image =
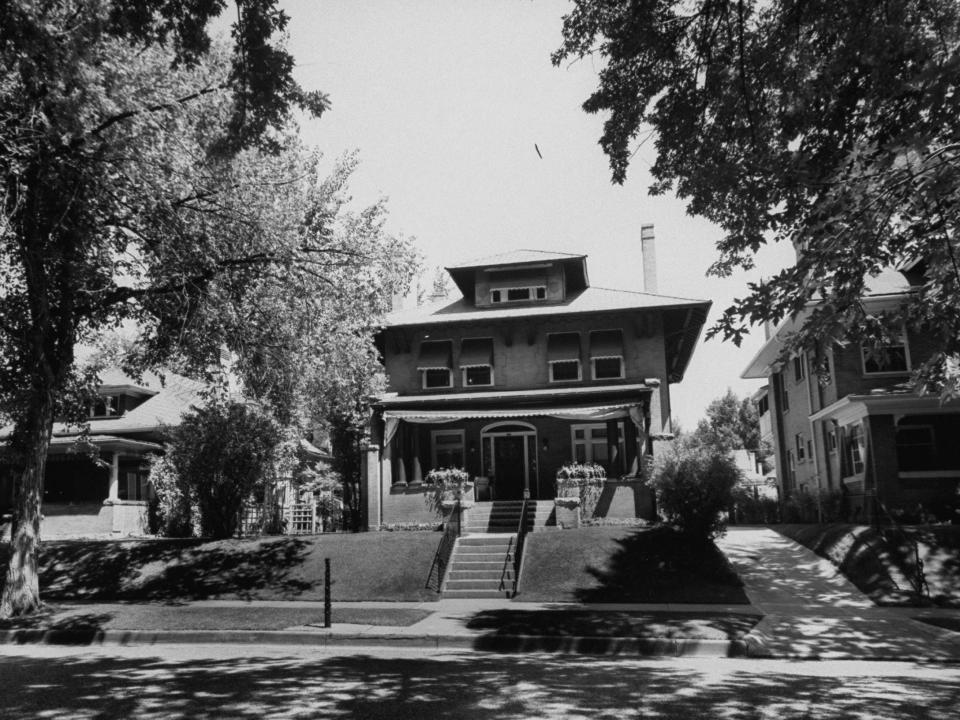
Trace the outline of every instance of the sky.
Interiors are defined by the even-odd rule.
[[[290,17],[289,48],[297,63],[295,75],[304,88],[328,93],[333,109],[320,118],[301,120],[302,140],[322,151],[330,168],[340,155],[357,149],[361,163],[350,184],[354,204],[359,208],[386,196],[389,210],[388,231],[414,238],[428,268],[453,265],[463,260],[523,248],[586,254],[592,286],[643,291],[640,226],[655,225],[659,293],[714,302],[706,326],[710,326],[733,298],[746,293],[746,283],[771,274],[792,259],[792,249],[774,246],[759,257],[756,270],[721,279],[705,276],[722,232],[707,221],[687,215],[682,199],[647,194],[655,151],[653,139],[638,145],[625,184],[612,185],[607,159],[598,144],[604,118],[586,114],[580,106],[596,85],[599,58],[552,66],[549,55],[561,44],[562,18],[571,5],[558,0],[401,0],[288,0],[281,3]],[[682,427],[693,428],[709,402],[731,388],[742,397],[758,388],[759,382],[741,380],[739,375],[762,343],[762,330],[757,329],[741,347],[702,337],[682,382],[671,387],[673,414]]]

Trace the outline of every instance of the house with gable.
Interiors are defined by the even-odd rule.
[[[960,402],[942,402],[937,394],[918,393],[909,382],[911,371],[935,351],[926,333],[905,327],[897,341],[878,351],[855,343],[834,343],[822,349],[828,376],[817,378],[818,359],[801,353],[782,360],[784,344],[813,306],[777,327],[743,372],[741,377],[767,380],[766,392],[756,395],[762,421],[768,413],[781,500],[802,493],[840,493],[848,520],[885,521],[887,513],[908,521],[953,520],[960,505],[960,447],[955,440],[960,434]],[[922,280],[921,268],[888,269],[869,279],[862,303],[866,313],[897,308]]]
[[[586,255],[522,249],[445,268],[463,297],[390,314],[377,338],[389,384],[386,393],[374,399],[370,427],[371,444],[363,471],[367,527],[371,528],[438,521],[423,480],[431,468],[462,467],[472,476],[477,504],[526,499],[553,507],[557,469],[573,461],[603,465],[609,478],[596,512],[608,516],[653,517],[652,499],[641,481],[645,457],[650,457],[658,440],[670,434],[670,386],[682,380],[711,302],[657,294],[653,226],[643,226],[642,237],[644,290],[613,290],[590,285]]]
[[[163,452],[163,430],[178,424],[183,414],[193,405],[201,403],[205,384],[173,373],[165,373],[163,377],[147,371],[140,379],[133,379],[115,367],[102,372],[97,398],[89,407],[89,434],[81,439],[80,429],[62,422],[55,422],[49,448],[41,501],[41,536],[47,539],[68,536],[112,536],[139,535],[147,533],[147,507],[150,493],[148,455]],[[10,513],[16,469],[9,466],[0,466],[0,516]],[[9,436],[11,427],[0,430],[0,441]]]

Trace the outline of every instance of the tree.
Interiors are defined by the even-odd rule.
[[[739,343],[752,324],[795,315],[816,300],[783,352],[816,348],[831,340],[846,339],[882,346],[907,326],[922,330],[939,350],[918,372],[918,380],[937,385],[947,397],[959,390],[955,358],[960,351],[960,136],[960,94],[955,87],[960,64],[960,8],[954,0],[850,0],[842,3],[825,0],[633,0],[575,0],[575,9],[564,18],[563,45],[552,57],[555,63],[596,53],[603,61],[598,87],[582,106],[589,113],[608,113],[600,143],[609,158],[614,181],[623,183],[636,143],[656,137],[653,194],[674,191],[688,202],[688,210],[718,224],[725,231],[712,272],[723,277],[737,267],[750,268],[757,250],[770,241],[789,241],[798,251],[797,263],[757,285],[727,309],[711,332]],[[898,307],[870,314],[859,301],[872,276],[894,263],[926,273],[921,288]]]
[[[759,422],[756,409],[748,397],[741,399],[729,388],[723,396],[713,399],[706,409],[706,418],[700,420],[694,434],[702,440],[730,450],[743,449],[758,452],[760,444],[759,431]]]
[[[258,489],[262,489],[273,468],[276,451],[281,439],[281,429],[272,418],[254,406],[235,401],[214,401],[202,408],[196,408],[184,415],[179,426],[172,431],[170,455],[178,474],[190,489],[197,502],[201,532],[203,536],[221,539],[235,536],[239,527],[244,505]]]
[[[197,367],[211,360],[222,338],[194,333],[192,323],[206,304],[244,293],[252,278],[307,267],[324,249],[290,243],[290,235],[261,221],[267,202],[249,207],[250,189],[270,182],[271,156],[286,145],[288,120],[296,107],[318,114],[328,106],[324,95],[304,92],[292,79],[293,58],[270,39],[283,32],[287,19],[272,0],[238,0],[232,52],[211,43],[206,24],[225,9],[225,0],[187,3],[175,0],[34,3],[23,0],[0,4],[0,166],[3,178],[0,252],[0,412],[14,425],[8,448],[17,463],[11,550],[0,606],[0,617],[30,612],[39,605],[36,563],[41,485],[53,420],[58,415],[79,420],[80,399],[96,380],[78,370],[74,355],[76,344],[132,318],[145,326],[142,362],[179,354]]]

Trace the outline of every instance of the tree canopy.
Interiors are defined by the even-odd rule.
[[[39,602],[36,569],[40,492],[53,418],[78,410],[95,379],[79,371],[75,347],[122,323],[135,322],[143,329],[133,369],[173,359],[186,368],[200,368],[219,355],[222,346],[238,346],[239,322],[270,301],[290,304],[311,283],[341,297],[364,291],[363,268],[344,275],[341,268],[364,266],[364,250],[346,251],[335,221],[358,224],[378,216],[376,209],[345,220],[317,175],[317,161],[296,144],[290,119],[298,108],[318,115],[329,106],[323,93],[305,91],[292,79],[293,59],[279,41],[288,19],[273,0],[236,0],[230,47],[211,42],[209,22],[226,9],[226,1],[126,0],[35,2],[19,0],[0,4],[0,202],[0,415],[13,426],[5,451],[17,468],[11,553],[0,608],[0,616],[31,611]],[[267,321],[260,320],[258,340],[267,343]]]
[[[909,324],[935,339],[939,350],[919,374],[950,392],[949,359],[960,351],[960,266],[957,229],[960,218],[960,110],[960,8],[954,0],[774,0],[575,0],[575,8],[564,18],[563,45],[553,56],[554,63],[590,55],[602,59],[598,87],[583,105],[586,112],[607,114],[600,143],[609,158],[614,182],[623,182],[636,147],[652,134],[656,149],[652,193],[674,192],[688,201],[688,211],[717,223],[725,232],[712,272],[721,275],[752,266],[755,255],[767,242],[790,242],[799,251],[796,263],[757,285],[725,311],[712,332],[739,343],[752,324],[794,315],[814,300],[818,302],[785,352],[843,337],[880,344]],[[872,276],[893,265],[925,273],[919,290],[899,308],[871,313],[859,302]]]

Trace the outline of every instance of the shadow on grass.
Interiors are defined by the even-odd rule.
[[[907,666],[878,677],[872,672],[826,673],[783,664],[767,666],[762,672],[732,662],[705,666],[539,655],[498,656],[474,653],[435,658],[352,655],[297,658],[272,656],[252,650],[246,657],[221,659],[169,659],[156,655],[122,658],[99,654],[51,658],[0,657],[0,685],[17,690],[0,696],[1,715],[19,718],[63,717],[80,718],[199,718],[324,717],[506,720],[526,717],[761,718],[871,718],[877,720],[920,718],[939,720],[955,717],[960,691],[944,669]]]
[[[614,603],[619,602],[748,604],[748,600],[740,580],[723,555],[711,541],[706,542],[693,540],[665,525],[651,529],[629,532],[616,540],[616,548],[604,567],[588,567],[587,571],[598,583],[592,587],[578,589],[575,593],[577,600],[587,603]]]
[[[224,595],[249,599],[257,590],[268,588],[279,594],[293,597],[312,588],[316,583],[297,576],[294,571],[302,565],[308,543],[295,537],[286,539],[249,542],[229,541],[204,542],[196,540],[172,541],[153,540],[120,542],[102,541],[44,543],[40,549],[40,579],[42,596],[47,600],[154,600],[199,599]]]

